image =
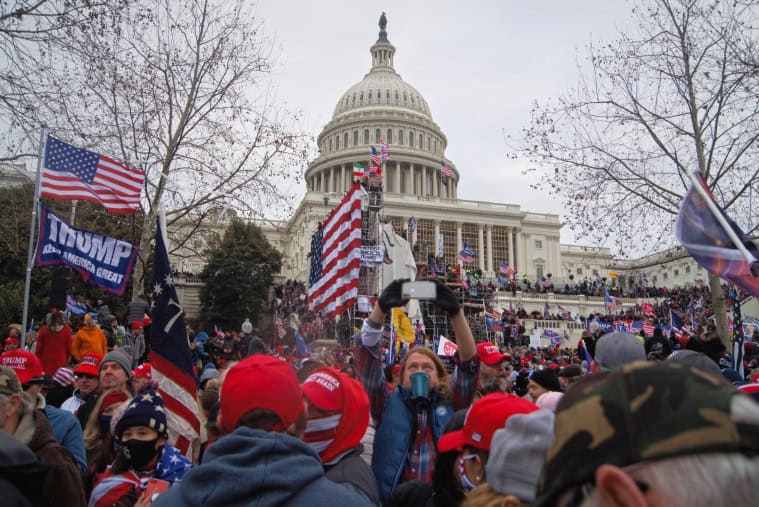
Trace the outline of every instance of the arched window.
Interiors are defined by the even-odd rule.
[[[343,147],[346,148],[348,147],[348,144],[349,136],[347,132],[345,134],[344,132]]]
[[[404,91],[403,95],[403,99],[404,105],[407,101],[407,95]]]
[[[355,92],[352,96],[352,105],[355,105],[356,97]]]
[[[340,140],[339,135],[336,135],[335,138],[335,149],[338,150],[340,149]]]
[[[386,100],[388,100],[389,101],[391,97],[390,91],[388,88],[386,91]]]
[[[395,90],[395,100],[398,101],[399,99],[399,94],[397,90]]]
[[[411,131],[409,133],[409,146],[413,148],[414,146],[414,133],[415,132]]]
[[[404,131],[401,129],[398,134],[398,143],[399,145],[403,145],[404,143]]]
[[[380,143],[381,137],[381,131],[378,127],[375,131],[375,143]]]
[[[415,95],[411,95],[411,102],[412,106],[415,105]]]
[[[369,90],[368,95],[368,101],[371,101],[372,99],[372,90]]]
[[[353,137],[353,145],[356,146],[359,144],[359,134],[358,130],[354,130]]]
[[[331,153],[333,146],[333,141],[331,137],[329,140],[329,150]]]
[[[360,92],[359,101],[359,103],[362,103],[364,99],[364,93],[362,92]]]
[[[427,140],[427,151],[431,151],[431,139],[428,135]]]
[[[377,89],[377,90],[376,96],[378,104],[381,100],[382,94],[380,89]]]
[[[364,132],[364,144],[369,144],[369,129],[365,129]]]
[[[437,153],[438,149],[438,145],[437,140],[436,138],[434,141],[434,152]]]
[[[392,136],[393,132],[392,129],[387,129],[387,135],[386,140],[387,144],[391,144],[393,143]]]
[[[423,135],[421,134],[419,134],[418,141],[419,139],[419,144],[418,142],[419,149],[423,149]]]

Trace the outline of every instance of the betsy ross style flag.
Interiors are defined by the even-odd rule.
[[[165,232],[165,217],[162,211],[159,216],[155,240],[155,250],[153,272],[151,343],[150,359],[152,366],[153,379],[159,383],[159,392],[164,400],[167,418],[170,443],[192,460],[193,442],[200,438],[200,422],[198,418],[197,387],[193,372],[192,357],[188,341],[183,309],[180,304],[171,274]]]
[[[312,239],[311,246],[311,267],[308,296],[310,310],[322,314],[327,318],[332,318],[352,306],[357,301],[361,250],[361,201],[362,191],[359,184],[355,184],[318,230]]]
[[[145,175],[142,171],[130,168],[103,155],[69,145],[49,135],[45,145],[44,165],[42,170],[40,188],[42,197],[61,200],[84,200],[99,203],[111,213],[134,213],[139,209],[141,192],[144,183]]]
[[[708,271],[734,284],[759,298],[759,278],[753,275],[759,259],[759,249],[727,215],[716,202],[701,174],[696,173],[695,181],[682,201],[676,224],[676,237],[694,259]],[[729,236],[710,209],[705,199],[695,186],[700,186],[737,237],[754,261],[750,264],[742,252],[734,245]]]

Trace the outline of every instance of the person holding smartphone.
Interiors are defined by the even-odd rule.
[[[386,316],[393,308],[405,305],[408,301],[409,289],[404,293],[404,284],[408,280],[395,280],[384,289],[369,317],[363,323],[355,356],[355,367],[358,376],[369,396],[372,415],[377,422],[372,460],[372,468],[376,478],[382,502],[386,502],[393,490],[402,482],[418,479],[431,485],[436,453],[436,444],[456,410],[469,407],[476,390],[480,364],[474,339],[457,297],[446,285],[436,280],[436,290],[430,292],[430,297],[438,307],[447,313],[454,331],[458,349],[454,357],[456,367],[452,380],[441,361],[432,350],[422,347],[413,347],[401,362],[400,385],[394,390],[389,389],[384,374],[380,351],[383,326]],[[415,292],[426,292],[421,286]]]
[[[181,480],[184,475],[193,465],[175,448],[167,443],[167,420],[162,398],[152,389],[138,395],[130,402],[122,416],[116,425],[114,435],[115,459],[94,489],[89,502],[89,507],[124,506],[134,506],[147,488],[155,492],[163,491],[172,484]]]

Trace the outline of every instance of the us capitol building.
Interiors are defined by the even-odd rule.
[[[448,139],[434,119],[427,102],[418,90],[403,80],[394,67],[395,48],[387,38],[386,17],[382,15],[378,40],[370,47],[371,67],[363,79],[349,88],[338,100],[331,119],[317,137],[319,154],[309,165],[305,174],[306,192],[290,221],[259,223],[270,243],[283,253],[282,278],[308,281],[310,241],[318,226],[339,203],[344,193],[353,186],[353,163],[368,167],[371,145],[379,150],[381,141],[388,142],[390,155],[382,171],[383,198],[381,220],[393,223],[396,232],[408,231],[412,216],[416,225],[408,235],[418,261],[425,262],[430,254],[445,258],[444,264],[454,265],[464,242],[476,252],[475,262],[467,266],[482,269],[484,279],[494,278],[502,261],[515,268],[520,278],[525,275],[532,281],[550,273],[556,283],[606,277],[616,270],[618,278],[615,283],[630,288],[639,272],[643,272],[659,286],[687,285],[707,275],[680,247],[635,260],[615,260],[608,248],[559,244],[561,224],[558,215],[529,212],[517,205],[458,199],[461,171],[445,155]],[[182,272],[200,273],[205,260],[196,253],[202,252],[205,240],[195,239],[194,254],[173,256],[172,266]],[[186,309],[191,313],[199,303],[198,294],[200,280],[176,280]],[[441,161],[451,168],[451,177],[444,183],[441,171]],[[218,223],[218,234],[222,234],[227,223]]]
[[[403,80],[394,67],[395,48],[388,39],[385,19],[382,15],[378,40],[370,47],[371,67],[362,80],[349,88],[338,100],[331,120],[317,137],[319,156],[311,162],[305,174],[307,192],[292,218],[281,230],[264,227],[270,239],[285,255],[283,274],[286,278],[308,280],[310,240],[320,221],[338,204],[344,192],[350,189],[354,181],[352,169],[354,161],[369,166],[370,145],[379,149],[381,139],[389,144],[390,154],[382,172],[384,221],[391,221],[398,233],[407,229],[412,216],[417,226],[408,236],[423,260],[430,254],[444,257],[446,263],[453,265],[464,241],[477,255],[473,266],[482,270],[485,276],[494,276],[501,262],[506,262],[521,274],[527,273],[531,278],[561,271],[559,236],[561,225],[558,215],[526,212],[517,205],[464,200],[457,198],[461,173],[454,162],[444,156],[449,140],[434,120],[428,103],[417,89]],[[452,175],[445,184],[441,172],[442,160],[451,168]]]

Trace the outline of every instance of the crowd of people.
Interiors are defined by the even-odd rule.
[[[75,332],[62,312],[52,311],[28,350],[19,347],[19,328],[7,329],[0,364],[0,496],[7,505],[125,506],[320,505],[452,506],[481,507],[501,505],[751,505],[756,493],[753,483],[759,469],[759,351],[749,346],[741,369],[734,369],[709,318],[683,342],[658,330],[648,337],[596,327],[585,331],[578,347],[531,348],[525,341],[518,311],[504,311],[501,317],[511,339],[494,342],[476,340],[458,293],[438,280],[433,305],[448,319],[457,348],[451,358],[443,358],[421,341],[392,355],[385,322],[392,309],[405,304],[400,281],[391,282],[381,293],[348,343],[305,353],[264,336],[247,320],[239,330],[187,333],[197,372],[198,417],[204,425],[197,452],[188,459],[169,440],[170,417],[148,359],[150,324],[147,301],[138,299],[128,312],[123,326],[105,309],[87,314]],[[285,334],[318,337],[345,331],[308,311],[305,284],[291,281],[276,288],[274,306]],[[671,291],[668,306],[678,311],[709,307],[707,290]]]

